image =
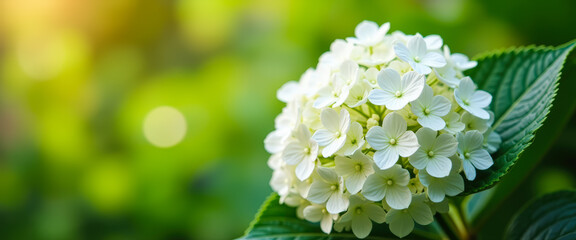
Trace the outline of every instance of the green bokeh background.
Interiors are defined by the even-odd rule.
[[[284,105],[275,99],[276,91],[284,82],[298,79],[305,70],[316,65],[318,57],[327,50],[333,40],[352,36],[356,25],[366,19],[380,23],[391,22],[392,30],[401,30],[407,33],[440,34],[453,51],[473,56],[484,51],[531,44],[559,45],[576,38],[576,0],[503,1],[499,0],[363,1],[258,0],[248,1],[216,0],[170,0],[148,1],[126,0],[2,0],[0,4],[0,239],[229,239],[240,236],[271,189],[268,184],[271,174],[266,164],[268,156],[263,147],[263,139],[273,128],[274,119]],[[544,159],[516,190],[507,193],[507,201],[478,230],[481,238],[492,239],[500,235],[513,212],[531,198],[551,191],[576,187],[576,122],[573,117],[559,135],[541,141],[555,143],[550,151],[541,150]],[[170,106],[179,110],[186,119],[185,138],[178,144],[169,148],[159,148],[147,141],[142,130],[145,116],[157,106]],[[576,80],[575,59],[572,55],[568,61],[562,81]],[[556,102],[554,111],[572,111],[574,106]]]

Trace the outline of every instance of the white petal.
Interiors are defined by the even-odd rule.
[[[446,125],[445,121],[440,117],[438,116],[430,115],[428,116],[418,117],[417,121],[424,127],[429,128],[436,131],[444,129]]]
[[[408,187],[406,187],[395,185],[391,185],[393,186],[389,186],[386,190],[385,196],[386,202],[389,206],[395,209],[404,209],[409,207],[412,197],[412,196],[411,192]]]
[[[474,167],[480,170],[484,170],[488,168],[493,165],[493,161],[489,153],[484,149],[477,149],[479,150],[472,151],[470,154],[470,159],[469,157],[470,162],[474,165]]]
[[[435,96],[432,100],[430,111],[434,113],[434,115],[442,117],[446,115],[450,112],[451,107],[451,103],[450,102],[446,97],[442,96]]]
[[[366,140],[374,150],[379,150],[383,149],[389,146],[389,138],[383,128],[379,126],[376,126],[369,129],[366,135]]]
[[[410,50],[413,56],[421,58],[424,57],[427,51],[427,47],[425,42],[421,35],[417,34],[408,39],[407,46]]]
[[[330,234],[331,230],[332,230],[333,220],[332,216],[329,214],[324,214],[321,220],[321,228],[324,233],[329,234]]]
[[[395,235],[401,238],[406,236],[411,233],[414,228],[414,222],[412,218],[408,213],[404,213],[401,211],[395,210],[391,210],[386,216],[386,221],[389,225],[390,231]]]
[[[418,150],[419,146],[417,137],[416,136],[413,131],[406,131],[398,140],[396,147],[397,147],[398,154],[403,157],[408,157]]]
[[[454,92],[456,97],[464,100],[465,99],[470,99],[473,95],[476,89],[476,85],[474,83],[469,77],[466,77],[461,80],[458,88]]]
[[[386,135],[392,138],[398,138],[403,135],[406,131],[407,127],[407,124],[403,117],[399,114],[394,112],[387,115],[386,116],[383,121],[382,126],[383,129],[386,133]]]
[[[303,161],[299,163],[295,170],[295,173],[298,179],[302,181],[303,181],[309,178],[311,175],[314,169],[315,165],[313,161]]]
[[[365,210],[370,219],[377,223],[383,223],[385,220],[386,213],[382,207],[376,205],[376,204],[369,203],[364,205]]]
[[[426,65],[421,63],[417,63],[413,61],[412,61],[408,63],[410,64],[410,65],[414,70],[416,72],[422,74],[427,74],[431,73],[432,69]]]
[[[434,221],[433,217],[432,212],[428,205],[422,202],[416,202],[408,208],[408,211],[416,223],[420,224],[421,225],[427,225],[433,222]]]
[[[488,106],[491,103],[492,97],[489,93],[481,90],[475,92],[474,93],[470,99],[470,104],[476,107],[480,108],[484,108]]]
[[[352,194],[356,194],[357,193],[361,190],[366,179],[366,176],[361,173],[357,173],[351,175],[346,178],[345,182],[347,190]]]
[[[331,131],[331,132],[335,132],[339,130],[339,125],[340,125],[339,121],[340,117],[338,113],[334,110],[330,108],[326,108],[328,109],[324,109],[321,113],[321,120],[325,128]]]
[[[331,196],[332,192],[333,191],[329,188],[333,185],[324,182],[322,181],[314,181],[311,185],[308,196],[307,197],[308,200],[314,203],[321,204],[325,202]]]
[[[373,157],[374,161],[379,168],[383,170],[391,167],[398,161],[399,157],[397,150],[398,149],[388,145],[388,146],[382,149],[375,152]]]
[[[307,143],[310,139],[311,138],[310,133],[307,126],[303,124],[300,124],[296,130],[294,134],[294,135],[298,140],[301,143]]]
[[[473,130],[465,133],[463,140],[458,139],[459,145],[460,143],[463,149],[473,150],[481,148],[481,147],[483,143],[483,138],[482,134],[477,131]]]
[[[345,109],[343,108],[340,113],[339,118],[339,128],[338,128],[341,133],[341,134],[345,134],[348,132],[351,121],[350,120],[350,116],[349,112]]]
[[[357,238],[364,238],[368,236],[372,229],[372,223],[367,215],[357,215],[353,218],[352,223],[352,230],[354,234]]]
[[[395,100],[396,98],[394,95],[384,91],[380,89],[373,89],[370,93],[368,97],[368,99],[372,104],[383,106],[381,105],[386,105],[391,102]]]
[[[373,174],[368,177],[365,182],[362,189],[362,193],[366,199],[373,201],[379,201],[383,199],[385,195],[386,186],[381,177],[376,174]]]
[[[428,163],[428,155],[423,150],[419,149],[411,156],[410,155],[409,161],[412,166],[417,169],[421,170],[425,168]]]
[[[379,29],[378,25],[374,22],[370,21],[362,21],[355,29],[355,33],[356,37],[360,40],[370,39],[378,30]]]
[[[346,135],[343,134],[328,145],[322,150],[322,154],[324,158],[331,156],[339,150],[341,149],[344,144],[346,140]]]
[[[294,96],[300,92],[300,90],[299,83],[295,81],[290,81],[286,83],[277,91],[277,98],[281,101],[286,103],[294,99]]]
[[[337,99],[335,98],[330,94],[329,96],[321,96],[316,99],[313,105],[314,108],[318,108],[318,109],[326,107],[336,102]]]
[[[402,98],[403,98],[407,101],[413,101],[417,99],[421,94],[424,88],[425,84],[425,80],[424,75],[422,75],[416,72],[412,71],[403,75],[402,80],[403,95]]]
[[[337,193],[333,193],[326,203],[326,208],[329,213],[336,214],[344,211],[348,208],[349,200],[349,199],[339,192],[335,192]]]
[[[434,52],[429,52],[422,58],[421,63],[428,66],[436,68],[444,67],[446,64],[446,60],[441,54]]]
[[[336,135],[332,132],[328,130],[324,129],[319,129],[321,130],[316,131],[312,137],[320,146],[326,146],[336,140]]]
[[[320,205],[309,205],[304,208],[303,213],[305,219],[311,222],[319,222],[322,218],[323,217],[322,210],[324,207]]]
[[[418,142],[422,149],[426,149],[427,150],[433,147],[436,140],[437,132],[431,129],[425,127],[421,128],[416,132],[416,137],[417,135]]]
[[[452,174],[448,176],[444,182],[444,190],[446,195],[451,196],[455,196],[459,194],[464,191],[464,181],[461,175],[459,174]]]
[[[447,157],[449,157],[455,154],[457,149],[458,143],[454,137],[452,135],[448,134],[441,134],[436,140],[434,150],[435,154],[440,155]]]
[[[338,182],[338,176],[334,169],[330,168],[323,167],[319,167],[317,170],[317,172],[320,178],[326,182],[330,183],[331,184],[337,184]]]
[[[286,138],[286,131],[278,130],[276,130],[268,134],[264,141],[265,145],[265,149],[270,153],[272,154],[279,153],[285,148],[285,144],[284,142]]]
[[[400,98],[394,97],[390,99],[389,99],[387,103],[386,104],[386,108],[388,108],[390,110],[395,110],[393,111],[400,110],[406,106],[409,102],[409,101],[404,98]]]
[[[464,160],[463,163],[463,169],[467,179],[470,181],[474,180],[476,176],[476,171],[473,165],[468,160]]]
[[[350,175],[356,173],[355,168],[356,161],[347,157],[337,156],[336,156],[334,161],[335,163],[335,170],[338,175],[343,176],[345,177]]]
[[[445,198],[445,193],[442,187],[437,184],[433,184],[429,186],[427,191],[429,199],[433,202],[437,203],[442,202]]]
[[[290,142],[286,147],[282,153],[282,158],[286,163],[287,164],[291,165],[295,165],[302,161],[306,155],[304,151],[304,147],[297,142]]]
[[[485,110],[484,109],[472,106],[462,106],[462,108],[463,108],[471,114],[482,119],[489,119],[490,116],[488,112]]]
[[[442,47],[443,43],[443,42],[442,38],[438,35],[429,35],[423,38],[426,43],[427,48],[430,50],[440,49]]]
[[[412,61],[412,55],[409,49],[402,43],[398,43],[394,45],[394,50],[399,59],[404,60],[402,61],[408,62]]]
[[[435,156],[435,157],[429,160],[427,165],[426,170],[430,175],[434,177],[441,178],[448,176],[450,172],[452,166],[452,162],[447,157],[441,156]]]

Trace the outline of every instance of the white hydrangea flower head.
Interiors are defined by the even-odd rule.
[[[273,171],[269,186],[280,196],[280,202],[296,208],[297,216],[312,222],[319,222],[322,232],[351,231],[356,237],[364,238],[370,235],[372,224],[386,222],[393,234],[403,237],[411,233],[415,224],[429,225],[437,212],[446,213],[450,199],[464,191],[466,181],[474,181],[477,171],[483,171],[494,164],[490,153],[497,152],[502,139],[493,128],[494,115],[489,109],[492,97],[489,93],[478,89],[475,83],[462,72],[478,65],[465,55],[451,52],[439,35],[412,35],[397,31],[390,33],[390,25],[364,21],[356,27],[354,37],[333,41],[329,50],[320,57],[318,65],[305,71],[299,80],[286,83],[277,91],[277,98],[287,105],[275,120],[275,129],[264,140],[265,148],[271,155],[267,163]]]

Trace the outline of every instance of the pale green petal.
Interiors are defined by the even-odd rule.
[[[417,140],[419,144],[421,149],[426,149],[424,150],[430,149],[433,147],[436,140],[437,132],[429,128],[424,127],[422,128],[421,128],[416,132]]]
[[[433,202],[440,202],[444,200],[445,196],[446,195],[441,186],[438,185],[438,183],[434,183],[429,186],[427,191],[429,199]]]
[[[455,196],[459,194],[464,191],[464,181],[461,175],[456,173],[448,176],[444,182],[444,186],[443,187],[446,194],[446,195],[451,196]]]
[[[352,220],[352,230],[355,236],[362,239],[368,236],[372,229],[372,223],[367,215],[363,214],[361,215],[355,215]]]
[[[368,203],[364,205],[364,208],[366,213],[369,217],[372,220],[377,223],[382,223],[385,221],[386,213],[383,208],[375,204],[371,203]]]
[[[386,216],[386,221],[389,225],[391,232],[395,235],[401,238],[406,236],[411,233],[414,227],[414,222],[412,218],[408,213],[401,210],[391,210]]]
[[[395,184],[399,185],[400,186],[407,186],[409,182],[410,178],[410,176],[409,171],[401,167],[400,165],[396,164],[394,167],[389,170],[391,173],[394,179]]]
[[[356,174],[349,175],[345,180],[347,190],[352,194],[356,194],[357,193],[361,190],[366,179],[366,177],[364,174],[360,173],[354,173]]]
[[[421,225],[425,225],[429,224],[433,222],[433,217],[432,212],[428,205],[424,203],[421,201],[415,201],[408,209],[408,211],[416,223],[420,224]]]
[[[307,198],[310,201],[314,203],[321,204],[325,202],[331,196],[332,192],[330,188],[332,185],[322,181],[314,181],[311,185]]]
[[[325,208],[321,205],[310,205],[306,207],[305,206],[303,213],[305,219],[311,222],[320,222],[323,216],[322,210]]]
[[[462,143],[464,147],[463,149],[467,149],[468,151],[472,151],[482,147],[483,143],[483,137],[481,133],[477,131],[473,130],[474,131],[470,131],[466,132],[464,139]]]
[[[336,156],[334,161],[335,163],[335,170],[338,175],[346,177],[355,173],[356,173],[355,166],[357,163],[357,161],[348,157]]]

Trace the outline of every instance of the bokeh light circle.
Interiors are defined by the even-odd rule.
[[[183,114],[178,110],[169,106],[161,106],[150,111],[144,119],[143,128],[144,136],[149,142],[155,146],[163,148],[171,147],[182,141],[186,134],[187,128],[186,120]]]

